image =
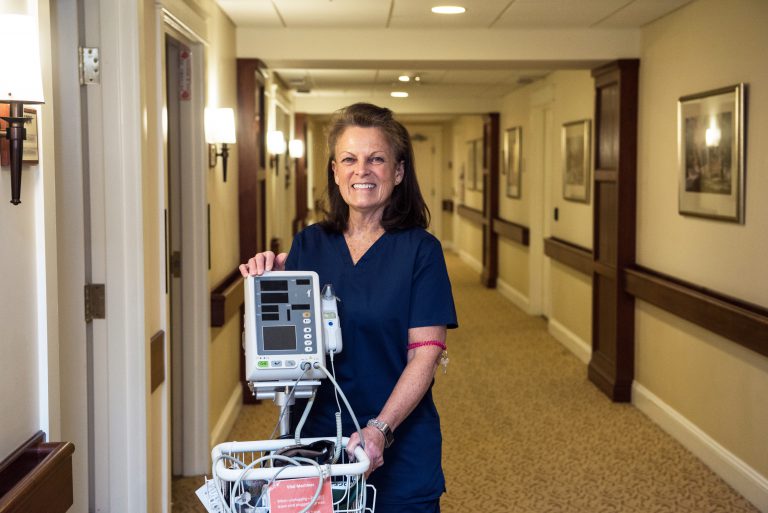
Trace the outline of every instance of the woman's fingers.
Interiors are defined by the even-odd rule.
[[[278,255],[271,251],[267,251],[256,254],[245,263],[240,265],[239,269],[243,277],[251,275],[259,276],[266,272],[276,270],[280,271],[284,270],[288,254],[286,253],[281,253]]]
[[[366,427],[362,429],[365,442],[364,449],[370,461],[370,465],[365,475],[366,478],[374,471],[384,464],[383,452],[383,448],[384,441],[382,433],[374,428]],[[356,432],[351,435],[346,448],[348,456],[350,460],[354,459],[354,450],[359,444],[359,434]]]

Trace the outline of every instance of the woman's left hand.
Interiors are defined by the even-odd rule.
[[[383,454],[385,441],[384,436],[379,430],[374,427],[365,426],[362,430],[363,436],[365,440],[364,449],[370,460],[370,465],[368,470],[365,474],[366,479],[375,470],[384,464]],[[360,440],[358,432],[354,432],[350,437],[346,449],[349,460],[354,460],[354,449],[360,444]]]

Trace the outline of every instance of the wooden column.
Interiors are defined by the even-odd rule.
[[[594,238],[592,355],[588,371],[589,379],[614,401],[626,402],[631,400],[631,389],[634,373],[634,298],[623,289],[624,270],[635,263],[636,217],[637,104],[639,59],[616,61],[592,71],[595,82],[595,115]]]
[[[238,196],[239,200],[239,225],[240,261],[244,262],[258,252],[266,250],[266,188],[264,114],[264,83],[261,70],[266,68],[259,59],[237,59],[237,146],[239,166]]]
[[[482,284],[489,288],[495,288],[498,274],[498,235],[493,229],[493,220],[498,217],[499,203],[499,171],[500,139],[499,132],[500,118],[499,113],[488,113],[484,118],[483,142],[483,269],[481,278]]]

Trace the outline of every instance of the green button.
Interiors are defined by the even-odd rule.
[[[262,368],[268,368],[269,366],[269,361],[263,360],[257,362],[257,367]]]

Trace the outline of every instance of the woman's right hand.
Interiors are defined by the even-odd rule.
[[[285,263],[288,253],[281,253],[277,255],[271,251],[266,251],[257,254],[248,260],[248,262],[239,266],[239,269],[243,277],[254,275],[260,276],[266,271],[281,271],[285,269]]]

